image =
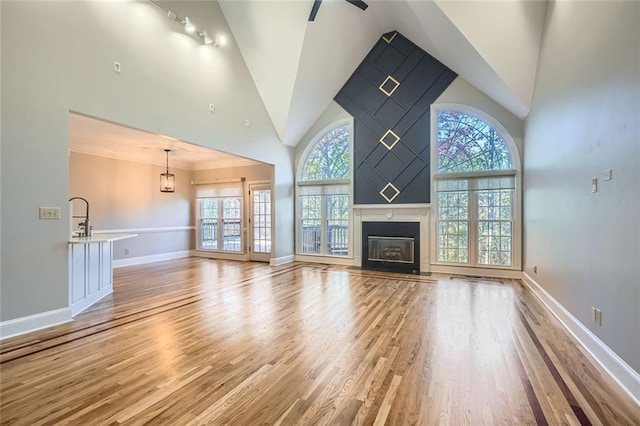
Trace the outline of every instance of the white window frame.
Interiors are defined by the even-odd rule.
[[[214,252],[218,252],[234,254],[244,254],[244,230],[243,232],[245,219],[244,210],[244,197],[240,196],[223,196],[219,197],[196,198],[196,214],[197,232],[198,238],[196,242],[198,251]],[[216,221],[218,240],[218,249],[201,248],[200,244],[200,224],[201,216],[200,201],[206,199],[216,200],[218,204],[218,209],[219,215]],[[240,219],[240,237],[239,235],[240,246],[239,250],[226,250],[221,248],[224,244],[224,218],[222,213],[223,211],[224,199],[239,199]]]
[[[193,199],[194,204],[195,224],[196,222],[195,231],[196,244],[195,252],[198,256],[234,260],[248,260],[246,249],[246,235],[247,231],[246,224],[246,201],[246,187],[244,178],[234,178],[230,179],[218,179],[194,182],[193,185],[196,185]],[[232,187],[238,187],[236,194],[232,198],[239,197],[241,200],[240,206],[241,212],[241,247],[240,251],[227,251],[220,249],[200,249],[200,209],[199,200],[203,198],[227,198],[227,195],[213,195],[209,197],[205,196],[199,197],[197,194],[198,190],[197,185],[210,186],[215,186],[219,188]]]
[[[520,154],[517,146],[512,136],[498,120],[481,110],[464,104],[442,103],[431,105],[431,206],[432,210],[431,219],[431,248],[432,258],[429,262],[435,266],[434,272],[450,272],[463,271],[465,268],[491,270],[522,271],[522,170]],[[438,209],[436,183],[437,179],[496,177],[495,176],[514,176],[515,184],[513,202],[512,249],[512,266],[478,264],[477,259],[478,255],[477,244],[477,226],[479,222],[477,212],[477,195],[474,190],[469,190],[469,246],[468,263],[455,263],[439,262],[438,257],[438,235],[437,231],[438,215]],[[441,174],[437,173],[438,165],[438,113],[444,110],[448,111],[452,110],[476,116],[485,121],[498,131],[505,141],[510,152],[513,170],[486,171],[463,173],[453,173]]]
[[[295,245],[296,259],[312,261],[321,261],[325,259],[330,263],[339,263],[343,259],[350,265],[354,255],[353,208],[353,145],[354,127],[353,118],[336,121],[320,130],[308,144],[303,151],[296,166],[295,203]],[[349,207],[348,220],[348,252],[347,256],[339,255],[326,254],[326,240],[321,240],[321,253],[303,253],[301,250],[302,240],[301,230],[302,206],[299,188],[303,186],[310,186],[319,187],[329,185],[344,185],[348,186]],[[303,168],[309,155],[317,143],[330,131],[334,129],[345,125],[349,126],[349,179],[325,181],[302,181]],[[326,224],[327,220],[326,214],[327,210],[326,195],[322,195],[322,203],[321,208],[324,216],[321,221],[321,234],[324,238],[327,234]]]
[[[275,215],[274,188],[271,181],[265,180],[257,180],[255,181],[245,181],[244,184],[245,211],[246,213],[245,217],[246,229],[245,235],[246,239],[246,246],[247,260],[264,261],[268,262],[273,255],[275,246],[275,235],[274,231]],[[254,241],[253,236],[254,224],[249,221],[254,218],[253,211],[253,203],[251,191],[252,187],[262,187],[271,191],[271,251],[267,253],[254,251]]]

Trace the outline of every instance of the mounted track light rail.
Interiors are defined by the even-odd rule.
[[[221,46],[226,45],[226,39],[224,36],[220,36],[216,39],[211,38],[209,34],[205,31],[198,31],[197,29],[188,16],[185,16],[183,19],[170,10],[156,1],[154,0],[148,0],[157,7],[164,11],[169,18],[179,23],[184,26],[185,31],[189,34],[194,34],[198,36],[206,45]]]

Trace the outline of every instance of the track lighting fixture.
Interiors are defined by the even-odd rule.
[[[189,34],[196,34],[206,45],[221,46],[226,45],[226,39],[223,35],[216,37],[218,38],[214,40],[206,31],[198,31],[197,29],[189,17],[181,18],[161,4],[154,0],[148,0],[153,4],[164,11],[170,19],[179,23],[184,26],[184,30]]]

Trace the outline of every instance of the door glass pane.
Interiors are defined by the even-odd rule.
[[[300,229],[301,235],[301,252],[306,253],[321,254],[321,196],[317,195],[313,196],[301,196],[301,225]]]
[[[271,189],[265,189],[263,190],[252,190],[253,202],[253,251],[259,253],[271,253]]]
[[[242,199],[239,197],[222,198],[222,250],[229,251],[241,251],[241,203]]]
[[[348,228],[349,196],[344,193],[339,195],[327,195],[327,254],[332,255],[337,255],[348,256]]]
[[[478,264],[491,265],[512,266],[512,211],[513,189],[502,189],[500,190],[492,190],[478,191]]]
[[[200,199],[200,211],[199,234],[200,237],[199,242],[199,249],[215,250],[218,249],[217,222],[218,222],[218,198],[206,198],[204,199]]]
[[[452,191],[437,193],[438,213],[437,239],[438,243],[438,260],[442,262],[461,263],[468,263],[469,259],[469,193],[466,191]]]

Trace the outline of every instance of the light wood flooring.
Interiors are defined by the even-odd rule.
[[[56,424],[92,425],[111,424],[232,424],[245,425],[276,424],[459,425],[578,424],[640,425],[640,408],[599,369],[519,281],[399,275],[299,263],[273,268],[263,264],[191,258],[115,270],[115,293],[65,325],[4,341],[0,347],[0,423],[27,425]]]

